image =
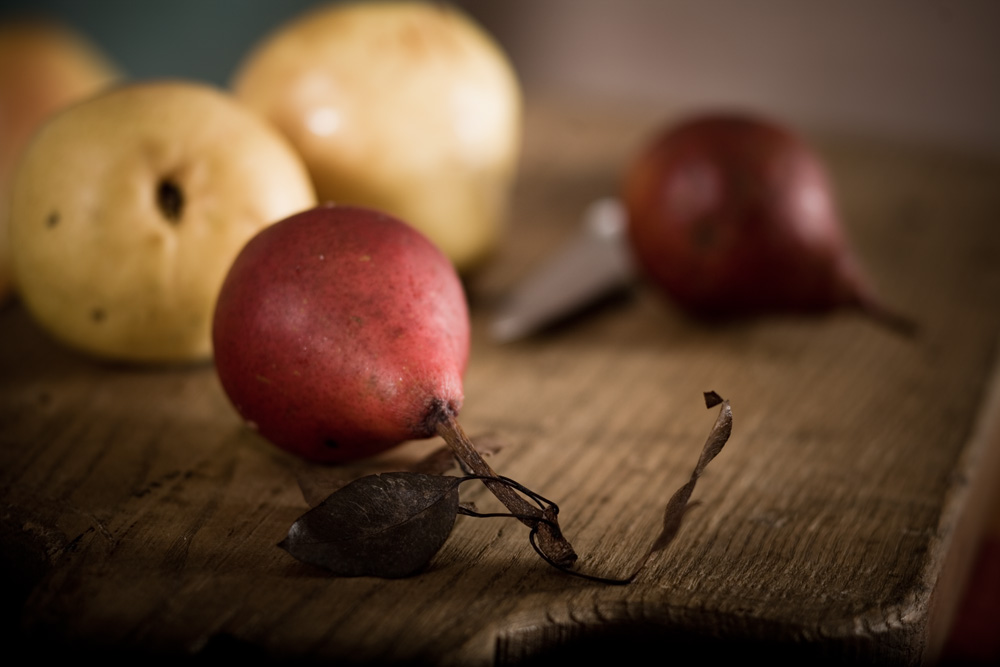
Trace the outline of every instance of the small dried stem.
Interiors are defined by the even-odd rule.
[[[571,545],[561,533],[557,524],[555,514],[544,510],[528,502],[506,483],[499,481],[499,477],[479,453],[470,439],[450,412],[442,411],[435,425],[436,431],[446,442],[463,465],[475,475],[483,477],[483,482],[508,510],[526,525],[538,532],[540,547],[547,557],[557,563],[566,565],[576,560],[577,556]]]

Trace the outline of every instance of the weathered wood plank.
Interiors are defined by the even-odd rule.
[[[582,555],[581,570],[613,576],[627,573],[656,533],[664,502],[687,478],[716,415],[702,405],[701,392],[714,389],[733,402],[734,437],[697,487],[694,506],[675,542],[629,587],[608,587],[564,576],[537,559],[517,522],[463,518],[426,573],[408,580],[334,579],[297,562],[275,546],[306,505],[296,479],[332,473],[296,461],[242,428],[208,366],[143,370],[94,362],[52,344],[16,303],[0,310],[0,543],[4,559],[5,613],[18,624],[9,642],[40,642],[45,648],[169,655],[259,653],[270,656],[471,664],[508,664],[556,651],[594,655],[675,641],[722,649],[764,647],[789,654],[909,664],[932,657],[948,621],[1000,472],[995,414],[987,399],[1000,329],[1000,165],[924,149],[833,137],[820,144],[834,172],[850,232],[887,299],[920,320],[921,337],[908,341],[848,312],[814,319],[776,318],[718,327],[690,321],[645,287],[533,340],[500,347],[486,336],[492,308],[508,287],[566,238],[588,200],[614,192],[619,167],[657,117],[532,107],[523,175],[512,209],[510,233],[494,264],[468,282],[475,332],[462,421],[469,434],[503,444],[491,464],[560,504],[563,528]],[[373,463],[349,467],[343,475],[408,466],[441,443],[410,443]],[[491,508],[487,492],[469,487],[462,497]]]

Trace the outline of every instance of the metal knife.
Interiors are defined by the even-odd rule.
[[[608,197],[594,201],[584,212],[580,231],[561,249],[515,288],[501,306],[491,326],[491,334],[495,341],[508,342],[529,336],[567,317],[599,299],[628,286],[634,281],[636,270],[626,238],[627,217],[622,203],[616,198]]]

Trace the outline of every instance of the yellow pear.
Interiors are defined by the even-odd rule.
[[[335,3],[317,8],[280,27],[251,51],[238,69],[232,85],[237,96],[280,128],[306,160],[320,200],[369,206],[394,215],[415,226],[437,244],[461,271],[469,271],[488,257],[498,241],[519,156],[521,136],[521,90],[509,60],[494,40],[465,14],[444,4],[416,2]]]
[[[10,19],[0,23],[0,303],[12,292],[12,272],[8,240],[8,223],[10,182],[15,163],[30,138],[52,113],[74,102],[90,96],[118,78],[117,69],[96,47],[70,27],[50,19]]]
[[[304,164],[289,143],[275,129],[228,94],[203,84],[180,81],[132,83],[98,95],[58,113],[35,135],[15,173],[10,232],[15,275],[22,300],[41,325],[61,341],[100,357],[139,362],[167,362],[206,359],[211,355],[210,329],[215,302],[227,269],[245,242],[264,226],[315,204],[315,195]]]

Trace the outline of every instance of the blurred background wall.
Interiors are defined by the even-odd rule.
[[[602,103],[667,104],[680,108],[718,105],[750,107],[781,115],[804,126],[915,140],[1000,155],[1000,1],[991,0],[842,0],[837,2],[778,0],[456,0],[494,34],[510,54],[529,94],[566,95]],[[80,28],[103,48],[132,77],[183,76],[225,85],[244,52],[273,26],[314,4],[313,0],[0,0],[0,17],[28,10],[53,14]]]

